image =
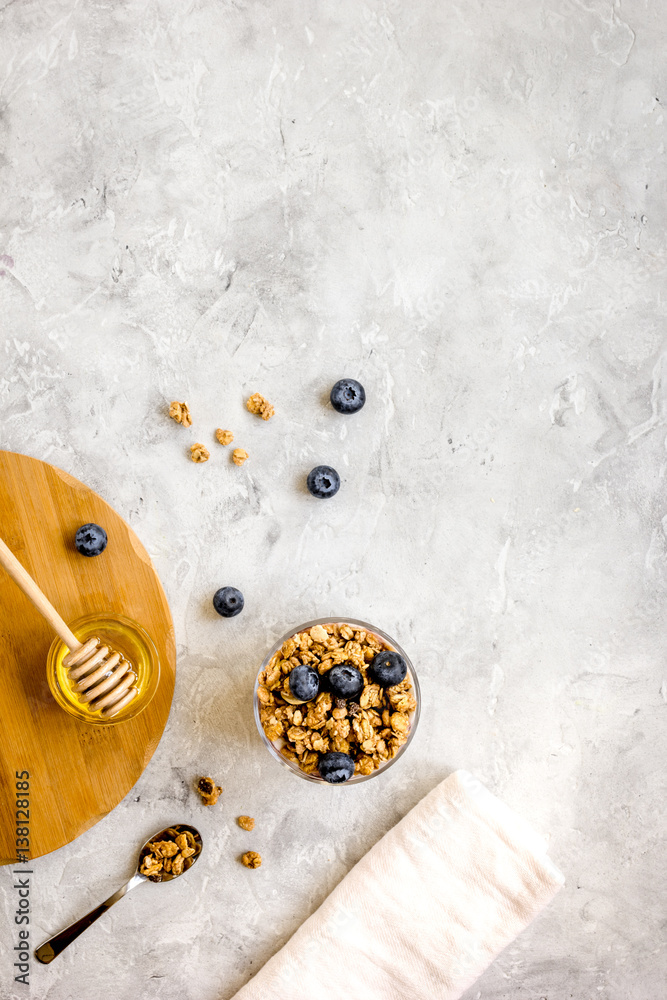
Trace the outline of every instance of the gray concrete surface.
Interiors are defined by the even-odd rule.
[[[664,851],[667,549],[666,448],[664,10],[651,0],[463,0],[445,3],[177,0],[0,1],[1,260],[0,446],[50,461],[93,486],[128,519],[154,558],[173,610],[180,656],[171,718],[156,755],[125,802],[75,843],[36,863],[33,887],[35,941],[77,917],[126,879],[143,837],[174,818],[194,821],[206,839],[206,856],[191,876],[168,887],[141,887],[49,968],[32,967],[32,998],[228,1000],[380,836],[452,768],[466,767],[551,838],[551,854],[568,879],[556,901],[484,975],[467,1000],[661,1000],[664,994]],[[395,635],[414,659],[424,690],[425,713],[410,753],[380,780],[355,788],[315,788],[284,773],[267,755],[254,728],[249,691],[267,644],[293,624],[328,613],[366,618]],[[343,374],[361,378],[369,399],[360,415],[343,419],[325,403],[330,385]],[[337,466],[344,481],[336,500],[317,502],[304,491],[305,474],[319,462]],[[227,622],[213,614],[210,596],[225,583],[245,592],[245,613]],[[219,806],[206,811],[189,791],[190,779],[209,772],[225,787]],[[237,470],[211,436],[216,426],[230,427],[251,458]],[[278,411],[267,425],[244,411],[244,398],[263,391]],[[195,424],[188,433],[165,416],[171,399],[188,400]],[[0,997],[23,997],[4,951]],[[236,859],[249,846],[263,853],[264,867],[248,873]],[[191,464],[187,446],[197,440],[211,447],[209,464]],[[10,921],[11,888],[1,876],[0,909]],[[239,812],[257,817],[254,835],[234,827]]]

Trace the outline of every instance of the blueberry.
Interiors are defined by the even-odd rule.
[[[330,783],[341,783],[347,781],[354,773],[355,764],[353,759],[347,754],[339,752],[328,752],[323,754],[320,758],[318,766],[320,775],[324,780]]]
[[[362,675],[358,669],[348,664],[342,664],[334,667],[329,670],[326,676],[330,690],[335,696],[348,699],[357,697],[363,689],[364,683]]]
[[[85,556],[90,557],[99,555],[103,552],[107,545],[107,533],[102,527],[94,523],[89,523],[82,526],[77,530],[75,538],[75,546],[79,553]]]
[[[319,498],[325,498],[333,496],[338,492],[340,485],[340,476],[331,466],[316,466],[308,475],[307,480],[307,486],[312,495]]]
[[[320,678],[318,672],[313,667],[306,665],[300,665],[293,668],[289,675],[289,685],[291,693],[299,702],[305,702],[310,701],[316,697],[319,691]]]
[[[407,671],[407,665],[402,656],[395,652],[386,650],[377,654],[370,665],[370,672],[373,679],[383,687],[390,687],[399,684],[406,677]]]
[[[237,589],[230,586],[226,586],[217,590],[213,598],[213,605],[217,613],[224,617],[232,617],[237,615],[244,609],[244,598],[241,592]]]
[[[346,414],[356,412],[364,406],[366,398],[365,390],[359,382],[353,379],[345,378],[336,382],[331,391],[330,398],[332,405],[338,412]]]

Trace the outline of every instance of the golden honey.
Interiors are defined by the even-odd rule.
[[[50,689],[57,703],[66,711],[80,720],[93,725],[114,725],[136,717],[150,702],[155,693],[159,680],[160,669],[158,653],[149,635],[139,624],[124,616],[112,613],[82,617],[70,625],[71,630],[82,643],[93,637],[97,637],[111,649],[118,651],[131,664],[137,679],[135,683],[138,692],[131,702],[115,716],[107,718],[84,702],[74,690],[63,661],[69,650],[59,637],[54,640],[47,657],[47,677]]]

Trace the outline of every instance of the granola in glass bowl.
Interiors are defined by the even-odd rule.
[[[375,776],[399,758],[413,737],[419,717],[420,695],[414,667],[400,646],[382,630],[359,620],[331,617],[305,623],[282,638],[270,650],[261,667],[255,684],[254,707],[258,730],[273,757],[306,780],[333,783],[357,783]]]

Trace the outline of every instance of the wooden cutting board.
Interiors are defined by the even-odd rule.
[[[90,726],[71,717],[56,704],[48,687],[45,664],[53,633],[6,573],[0,567],[0,865],[16,861],[16,772],[29,771],[29,857],[37,858],[70,843],[114,808],[137,781],[157,747],[170,710],[175,678],[175,646],[173,625],[165,594],[145,549],[127,523],[93,491],[64,472],[39,460],[0,450],[0,535],[67,622],[100,610],[122,613],[143,625],[153,639],[160,657],[161,677],[156,696],[137,718],[112,727]],[[99,557],[83,558],[73,546],[77,527],[90,521],[104,526],[110,542]]]

